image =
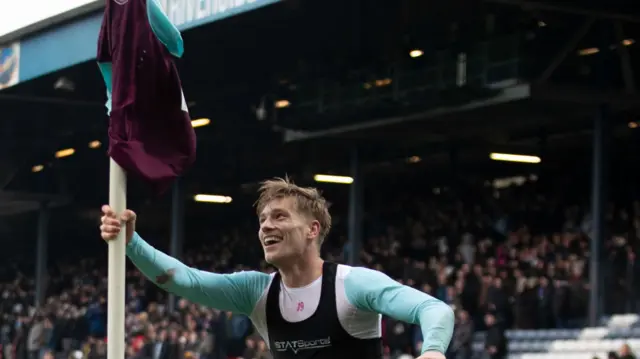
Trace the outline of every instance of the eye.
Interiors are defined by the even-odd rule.
[[[289,213],[285,211],[281,211],[281,212],[274,213],[274,220],[279,221],[283,221],[288,219],[292,217],[290,215]]]

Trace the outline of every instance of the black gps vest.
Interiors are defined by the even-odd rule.
[[[279,294],[281,287],[281,279],[280,274],[276,273],[268,292],[266,307],[267,326],[270,348],[274,359],[354,359],[381,359],[383,355],[381,338],[367,339],[359,339],[352,336],[345,331],[338,319],[336,300],[336,280],[337,264],[325,262],[323,266],[323,273],[320,299],[316,311],[307,319],[300,322],[287,322],[282,316],[279,305]]]

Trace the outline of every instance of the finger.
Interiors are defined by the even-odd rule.
[[[118,226],[106,225],[102,225],[100,228],[102,233],[113,234],[117,234],[120,232],[121,228]]]
[[[101,225],[100,228],[101,233],[104,234],[118,234],[116,233],[120,230],[119,229],[113,226],[107,225]]]
[[[104,217],[103,216],[102,223],[102,224],[120,227],[121,225],[120,221],[114,218]]]
[[[125,210],[121,217],[123,221],[127,222],[135,219],[136,216],[134,212],[130,210]]]
[[[107,205],[103,205],[102,207],[102,211],[105,216],[111,217],[115,217],[115,213],[111,208],[111,207]]]
[[[118,226],[120,225],[120,221],[114,218],[106,217],[108,216],[103,216],[102,218],[101,216],[101,221],[100,223],[104,225],[109,225]]]

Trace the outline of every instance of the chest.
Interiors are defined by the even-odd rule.
[[[379,334],[379,316],[371,312],[364,321],[365,315],[352,306],[347,298],[343,281],[333,273],[327,276],[326,267],[321,279],[303,288],[287,288],[275,278],[271,284],[265,297],[264,333],[275,359],[349,359],[359,357],[377,359],[381,357],[381,345]]]
[[[278,281],[272,282],[267,299],[267,323],[271,338],[274,342],[275,346],[279,345],[279,341],[283,340],[289,342],[296,341],[309,342],[312,347],[327,345],[324,341],[329,337],[336,338],[344,336],[345,332],[340,323],[334,277],[324,276],[302,288],[288,288]]]
[[[302,289],[288,289],[282,285],[278,297],[278,307],[281,315],[284,320],[293,323],[300,322],[308,319],[318,310],[322,293],[322,283],[319,282]],[[332,298],[325,298],[325,300],[329,300]]]
[[[267,301],[267,322],[269,330],[270,347],[276,359],[301,358],[333,358],[336,351],[348,349],[347,342],[354,340],[342,327],[339,319],[340,315],[337,310],[335,292],[327,288],[326,282],[324,286],[311,286],[302,291],[292,291],[282,287],[277,298],[277,303]],[[274,294],[270,297],[275,299]]]

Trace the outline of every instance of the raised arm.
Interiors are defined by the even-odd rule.
[[[217,309],[250,315],[257,301],[270,281],[270,276],[261,272],[245,271],[228,274],[218,274],[204,271],[189,267],[178,260],[154,248],[135,233],[127,246],[127,255],[134,264],[144,275],[163,289],[194,302],[212,307]]]
[[[443,302],[422,292],[401,284],[378,271],[360,267],[352,268],[345,280],[345,289],[348,300],[357,308],[386,315],[395,319],[420,326],[423,336],[423,342],[422,351],[423,355],[432,352],[440,353],[443,357],[450,343],[454,327],[454,315],[452,309]]]

